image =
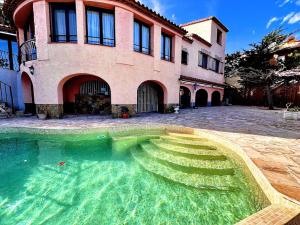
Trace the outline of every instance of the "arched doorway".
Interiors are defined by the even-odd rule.
[[[187,87],[181,86],[180,89],[180,107],[183,108],[189,108],[191,105],[191,93],[189,89]]]
[[[34,92],[33,85],[31,79],[28,74],[24,72],[21,77],[22,88],[24,107],[25,105],[24,113],[27,114],[36,114],[36,109],[34,97]]]
[[[202,89],[201,89],[197,91],[196,94],[195,105],[198,107],[203,107],[207,106],[208,100],[208,94],[206,90]]]
[[[111,113],[111,93],[110,88],[107,82],[96,76],[88,75],[79,75],[74,77],[73,77],[66,81],[63,86],[63,98],[64,114],[86,114],[103,115],[107,115]]]
[[[214,106],[220,106],[221,104],[221,96],[219,92],[218,91],[214,91],[212,94],[212,100],[211,105]]]
[[[158,112],[163,113],[164,111],[164,92],[162,87],[157,83],[153,81],[146,81],[140,85],[137,91],[137,112],[139,113],[154,112]]]

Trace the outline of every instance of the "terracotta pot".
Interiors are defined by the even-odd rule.
[[[129,118],[129,114],[127,113],[123,113],[122,116],[123,119],[128,119]]]

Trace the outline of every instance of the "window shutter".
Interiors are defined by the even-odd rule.
[[[202,52],[199,51],[199,58],[198,65],[201,66],[202,66],[203,56]]]
[[[220,73],[223,74],[224,74],[224,63],[222,63],[224,62],[220,63]]]

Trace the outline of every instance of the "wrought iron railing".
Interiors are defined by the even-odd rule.
[[[37,59],[37,55],[36,44],[35,39],[32,39],[25,42],[20,46],[21,56],[21,62],[24,63],[28,61],[36,60]]]
[[[13,54],[10,55],[9,52],[4,51],[0,50],[0,68],[13,70],[15,71],[19,71],[19,69],[18,56]]]
[[[13,113],[14,111],[14,101],[12,93],[12,89],[11,86],[5,83],[0,81],[0,103],[5,103],[12,108]]]

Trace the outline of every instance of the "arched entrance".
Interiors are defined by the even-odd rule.
[[[206,90],[202,89],[201,89],[197,91],[196,94],[195,105],[198,107],[203,107],[207,106],[208,100],[208,94]]]
[[[64,114],[87,114],[102,115],[106,115],[111,113],[111,93],[110,88],[107,82],[96,76],[88,75],[79,75],[74,77],[73,77],[66,81],[63,86],[63,98]]]
[[[139,113],[154,112],[159,112],[163,113],[164,111],[164,92],[162,87],[157,83],[153,81],[146,81],[140,85],[137,91],[137,112]]]
[[[25,107],[24,113],[27,114],[36,114],[36,110],[34,96],[34,92],[33,85],[31,79],[27,73],[23,72],[21,77],[22,89],[23,96],[23,100]]]
[[[191,105],[191,93],[189,89],[187,87],[181,86],[180,89],[180,107],[183,108],[189,108]]]
[[[218,91],[214,91],[212,94],[212,100],[211,105],[214,106],[220,106],[221,104],[221,96],[219,92]]]

